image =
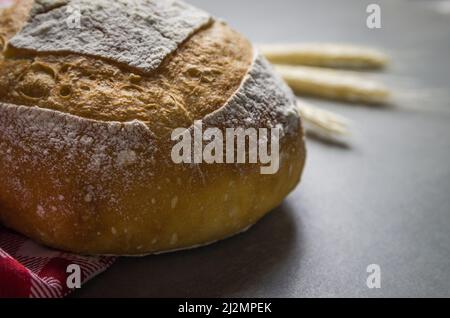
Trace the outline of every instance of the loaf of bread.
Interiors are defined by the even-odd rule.
[[[20,0],[13,7],[0,11],[0,35],[2,52],[0,63],[0,223],[48,246],[74,252],[92,254],[139,255],[188,248],[213,242],[243,231],[280,203],[299,182],[305,160],[305,149],[301,122],[296,109],[295,97],[266,61],[244,37],[207,13],[180,1],[168,0],[54,0]],[[261,163],[210,164],[206,163],[175,163],[171,157],[173,130],[180,127],[192,128],[195,120],[202,120],[204,128],[217,127],[221,130],[236,127],[270,128],[281,127],[279,146],[280,160],[277,174],[260,174]]]

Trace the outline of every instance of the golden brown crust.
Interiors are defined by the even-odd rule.
[[[158,162],[159,169],[153,167],[153,175],[137,179],[130,188],[123,189],[122,176],[111,170],[114,175],[106,186],[112,189],[112,198],[94,198],[91,203],[84,201],[90,181],[88,175],[75,168],[69,170],[60,164],[51,174],[48,168],[36,168],[20,172],[19,176],[23,186],[33,190],[25,197],[11,191],[10,183],[1,183],[0,218],[2,223],[48,246],[73,252],[90,254],[140,255],[169,250],[187,248],[220,240],[248,228],[280,203],[289,192],[298,184],[305,162],[305,148],[300,136],[292,136],[284,140],[281,147],[285,155],[276,175],[261,175],[258,165],[245,165],[237,166],[200,164],[194,171],[184,166]],[[15,172],[0,166],[0,176],[13,180]],[[63,176],[69,182],[62,180],[63,187],[58,187],[48,176]],[[19,160],[23,153],[10,154]],[[43,204],[42,197],[51,198]],[[130,167],[130,174],[134,173],[135,167]]]
[[[141,254],[187,247],[210,242],[235,234],[252,224],[277,205],[298,183],[306,159],[301,126],[296,115],[284,116],[284,106],[292,106],[293,96],[288,96],[272,109],[269,87],[262,85],[257,91],[249,90],[250,97],[241,91],[241,85],[255,64],[251,43],[222,23],[215,23],[193,35],[152,74],[137,74],[105,60],[78,55],[41,55],[33,57],[9,57],[0,64],[0,181],[0,222],[48,246],[76,252],[92,254]],[[218,112],[219,128],[223,130],[231,123],[239,125],[249,118],[248,126],[265,127],[281,123],[288,125],[287,133],[280,141],[280,170],[274,175],[260,175],[260,164],[175,164],[170,157],[172,143],[167,134],[177,127],[189,127],[195,119],[202,119]],[[223,106],[238,90],[241,94],[237,99],[245,102],[252,97],[262,105],[253,113],[245,113],[245,105],[238,111]],[[268,65],[258,65],[265,73],[248,79],[251,85],[272,78]],[[271,89],[280,95],[284,93],[273,80]],[[141,121],[130,123],[134,119]]]
[[[154,74],[137,74],[111,63],[95,58],[77,55],[42,55],[26,58],[8,58],[0,66],[0,101],[20,105],[36,106],[56,110],[91,119],[110,121],[123,121],[139,120],[144,122],[157,132],[161,128],[167,131],[176,127],[187,127],[194,121],[219,108],[236,91],[248,69],[253,55],[250,43],[223,23],[215,22],[209,27],[196,33],[171,56],[167,58]]]

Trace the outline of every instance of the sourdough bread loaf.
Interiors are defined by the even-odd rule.
[[[40,1],[23,0],[0,14],[0,35],[3,45],[3,54],[0,61],[0,198],[0,222],[48,246],[75,252],[93,254],[138,255],[185,248],[209,243],[237,233],[247,228],[280,203],[299,181],[305,159],[303,133],[293,94],[247,40],[226,25],[200,10],[182,2],[173,0],[95,1],[80,0]],[[195,120],[202,120],[204,128],[217,127],[222,130],[235,127],[272,128],[281,126],[280,147],[280,168],[276,174],[260,174],[260,164],[175,164],[171,157],[171,132],[178,127],[193,127]]]

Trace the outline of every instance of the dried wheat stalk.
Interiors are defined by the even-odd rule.
[[[345,118],[341,116],[306,103],[302,101],[298,101],[297,104],[298,110],[305,124],[305,129],[318,134],[322,136],[333,137],[347,136],[351,134],[350,133],[348,126],[349,121]]]
[[[268,44],[259,46],[261,51],[270,62],[277,64],[302,65],[347,68],[376,69],[385,67],[388,62],[388,55],[374,49],[359,46],[338,44],[326,43],[305,43],[303,44]]]
[[[275,65],[275,68],[291,88],[298,94],[317,96],[319,97],[350,102],[359,102],[373,104],[384,104],[389,102],[390,91],[383,84],[363,77],[357,74],[351,72],[331,70],[313,67],[299,66]]]

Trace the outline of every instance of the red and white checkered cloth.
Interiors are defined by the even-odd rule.
[[[68,266],[72,264],[79,265],[81,272],[81,282],[82,284],[107,269],[114,261],[115,257],[90,257],[77,255],[63,252],[44,247],[21,235],[12,232],[0,226],[0,298],[8,297],[53,298],[64,297],[72,291],[67,285],[67,279],[72,272],[67,273]]]

